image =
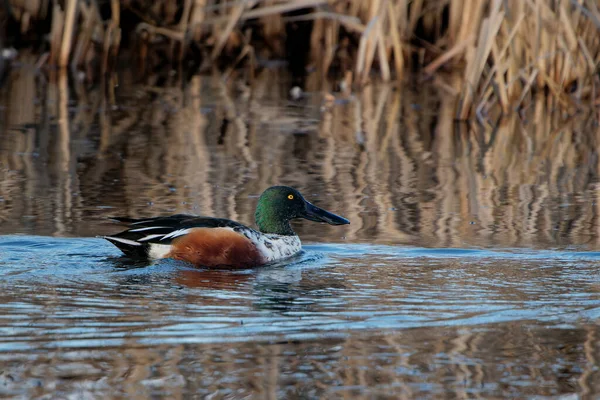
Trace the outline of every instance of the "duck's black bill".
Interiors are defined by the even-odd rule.
[[[316,222],[324,222],[333,225],[339,225],[350,224],[349,220],[320,208],[306,201],[306,208],[300,217]]]

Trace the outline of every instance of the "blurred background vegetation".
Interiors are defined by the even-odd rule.
[[[454,115],[458,119],[493,119],[512,111],[527,109],[539,94],[550,100],[551,108],[571,115],[582,110],[596,110],[599,105],[600,12],[597,0],[289,0],[62,0],[1,0],[0,21],[1,70],[5,70],[9,60],[26,50],[34,54],[36,67],[42,69],[69,68],[77,77],[95,83],[121,65],[137,68],[141,76],[166,66],[190,76],[199,71],[219,70],[226,79],[235,69],[250,83],[257,69],[278,61],[286,61],[300,88],[306,73],[316,74],[324,91],[346,93],[363,88],[373,80],[400,81],[417,71],[419,79],[431,80],[457,99]]]

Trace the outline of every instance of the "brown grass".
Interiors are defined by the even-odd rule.
[[[596,0],[495,0],[487,2],[476,0],[257,0],[246,1],[186,0],[181,3],[166,0],[122,2],[111,0],[109,20],[102,20],[98,3],[66,0],[64,9],[58,3],[36,0],[9,0],[11,16],[21,22],[21,30],[26,31],[35,28],[35,22],[49,15],[51,22],[49,63],[61,66],[69,65],[87,72],[92,61],[100,58],[101,74],[106,73],[120,46],[122,25],[121,14],[126,11],[140,17],[137,26],[131,32],[136,36],[134,52],[144,63],[158,43],[167,45],[174,60],[183,60],[191,45],[202,48],[207,59],[239,66],[243,60],[252,60],[259,47],[265,57],[281,58],[285,53],[283,38],[286,24],[312,21],[312,34],[305,37],[310,43],[311,62],[322,78],[332,76],[350,78],[355,90],[362,88],[375,78],[386,81],[403,79],[407,65],[422,70],[424,78],[434,76],[442,69],[463,71],[462,83],[440,81],[460,97],[454,117],[462,120],[477,117],[481,119],[525,107],[538,91],[542,91],[554,99],[560,108],[571,113],[585,107],[597,105],[600,55],[600,12]]]

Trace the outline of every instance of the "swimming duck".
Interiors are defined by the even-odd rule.
[[[145,219],[117,218],[111,219],[129,225],[129,229],[114,235],[103,237],[115,245],[126,255],[137,258],[154,259],[169,258],[186,261],[200,267],[213,268],[246,268],[262,265],[290,257],[301,251],[301,241],[290,225],[290,220],[299,218],[336,225],[350,224],[348,220],[318,207],[305,200],[298,190],[285,186],[273,186],[264,191],[260,197],[255,212],[255,219],[258,231],[232,220],[183,214]]]

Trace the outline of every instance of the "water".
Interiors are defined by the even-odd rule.
[[[324,104],[317,82],[307,81],[308,94],[299,101],[288,100],[289,78],[281,71],[263,71],[251,88],[235,79],[225,85],[213,77],[195,77],[188,83],[173,81],[135,83],[127,70],[119,74],[119,86],[100,87],[62,81],[45,83],[26,65],[12,72],[0,92],[0,396],[15,398],[189,398],[405,398],[596,397],[600,392],[600,305],[597,125],[585,117],[562,121],[540,103],[523,122],[512,118],[497,127],[466,127],[452,124],[452,99],[435,86],[425,85],[417,90],[370,87],[363,94]],[[302,221],[295,225],[305,244],[303,254],[276,265],[244,271],[203,271],[175,261],[144,263],[125,259],[113,245],[94,237],[120,229],[105,220],[109,215],[146,216],[186,212],[226,217],[250,224],[259,192],[276,182],[297,186],[310,201],[351,219],[351,225],[332,227]]]
[[[222,396],[327,397],[385,394],[494,397],[539,394],[549,395],[598,390],[597,340],[600,305],[598,254],[545,251],[531,252],[475,250],[463,251],[391,246],[347,245],[308,245],[301,256],[276,266],[239,272],[198,270],[171,260],[138,266],[125,259],[99,239],[71,239],[7,235],[0,240],[4,272],[0,326],[0,359],[3,365],[2,394],[34,396],[50,392],[58,396],[158,395],[173,396],[217,393]]]

